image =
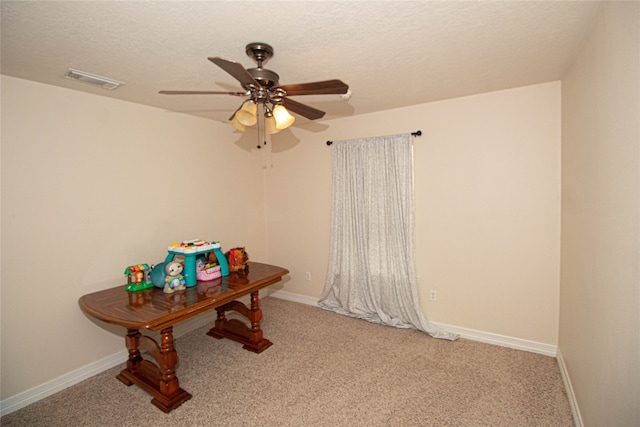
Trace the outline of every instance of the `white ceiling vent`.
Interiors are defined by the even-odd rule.
[[[73,69],[69,68],[65,73],[63,77],[74,80],[100,87],[109,90],[114,90],[125,83],[108,78]]]

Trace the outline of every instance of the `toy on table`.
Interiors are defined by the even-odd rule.
[[[152,268],[147,264],[138,264],[136,265],[128,266],[124,272],[128,279],[126,289],[127,291],[132,292],[138,291],[150,288],[154,286],[151,280],[150,275]]]
[[[221,268],[216,262],[211,262],[205,263],[205,261],[201,259],[196,259],[196,277],[198,281],[209,281],[222,277]]]
[[[160,262],[153,267],[150,275],[151,281],[155,287],[162,289],[164,288],[165,281],[166,275],[166,262]]]
[[[208,242],[201,239],[195,239],[179,243],[172,243],[168,248],[168,254],[165,260],[166,263],[173,261],[176,255],[184,256],[184,275],[187,287],[192,287],[197,284],[196,267],[196,259],[199,257],[207,259],[207,254],[214,253],[221,270],[221,276],[228,276],[229,272],[228,263],[220,248],[220,244],[216,242]]]
[[[248,272],[249,266],[248,267],[249,256],[244,247],[238,247],[230,250],[225,253],[225,256],[228,262],[229,266],[229,270],[232,272],[239,272],[244,273]]]
[[[168,262],[166,265],[166,272],[165,283],[163,291],[165,293],[172,293],[178,290],[184,290],[186,287],[184,276],[182,275],[183,267],[181,263],[177,262]]]

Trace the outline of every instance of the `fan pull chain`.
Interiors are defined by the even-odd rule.
[[[257,123],[258,142],[257,149],[261,149],[262,147],[260,144],[261,134],[262,136],[261,129],[261,124],[264,120],[264,107],[259,115]],[[264,139],[265,137],[264,144],[265,146],[266,144],[266,134],[265,132]],[[264,128],[263,126],[263,130],[264,132]]]

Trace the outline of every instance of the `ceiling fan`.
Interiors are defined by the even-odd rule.
[[[274,51],[270,45],[260,42],[254,42],[246,45],[246,54],[256,62],[257,67],[246,69],[239,63],[219,57],[208,57],[210,61],[217,65],[237,80],[245,92],[204,91],[179,91],[161,90],[159,94],[176,95],[216,95],[221,94],[244,97],[248,97],[230,118],[230,124],[240,131],[244,131],[246,127],[255,125],[258,119],[257,107],[261,105],[261,112],[264,119],[264,126],[266,134],[273,134],[290,126],[296,120],[287,110],[298,114],[311,120],[321,119],[325,112],[293,100],[289,96],[336,94],[346,94],[349,88],[347,84],[337,79],[297,84],[280,85],[278,73],[262,67],[273,55]]]

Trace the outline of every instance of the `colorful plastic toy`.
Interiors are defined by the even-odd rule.
[[[192,287],[197,284],[196,265],[196,261],[197,257],[202,257],[206,258],[208,253],[213,252],[215,255],[220,267],[221,276],[229,276],[229,271],[228,262],[221,250],[220,244],[216,242],[208,242],[201,239],[196,239],[178,243],[172,243],[168,248],[168,254],[165,260],[166,263],[173,261],[176,255],[184,256],[184,268],[183,272],[187,287]]]
[[[217,263],[213,262],[206,262],[202,259],[196,259],[196,275],[197,281],[210,281],[221,277],[221,267]]]
[[[127,267],[124,272],[128,279],[126,289],[127,291],[132,292],[138,291],[150,288],[154,286],[151,280],[150,276],[152,268],[147,264],[138,264]]]

